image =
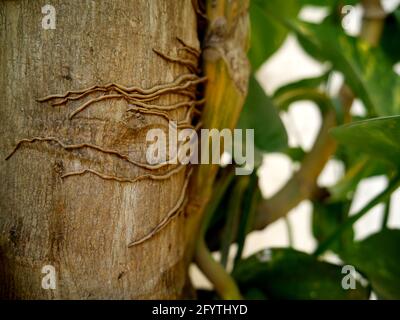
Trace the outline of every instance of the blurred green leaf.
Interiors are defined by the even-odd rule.
[[[309,78],[304,79],[287,84],[281,87],[274,93],[273,100],[279,110],[283,110],[287,111],[289,107],[293,102],[305,100],[312,101],[316,103],[322,112],[324,112],[329,109],[334,108],[333,102],[327,94],[323,91],[321,87],[327,81],[329,76],[329,72],[317,77]]]
[[[314,256],[318,256],[322,254],[328,250],[340,239],[342,234],[347,230],[353,226],[359,219],[363,217],[373,208],[382,202],[386,202],[393,192],[399,188],[400,184],[400,174],[398,172],[390,178],[389,183],[386,188],[374,197],[357,212],[348,217],[339,227],[337,230],[324,241],[319,244],[314,253]]]
[[[314,201],[313,204],[312,227],[312,231],[315,238],[319,243],[323,242],[337,230],[343,222],[347,219],[351,202],[349,201],[326,202],[328,201],[320,202]],[[331,249],[335,252],[340,254],[342,248],[353,241],[354,234],[353,230],[350,228],[341,235],[341,239],[333,245]]]
[[[308,23],[291,21],[287,20],[288,24],[297,35],[301,43],[306,51],[313,56],[318,59],[331,62],[334,69],[338,70],[344,74],[346,83],[350,86],[353,91],[362,101],[371,114],[384,115],[392,115],[400,113],[400,78],[393,70],[392,66],[383,52],[378,48],[373,48],[361,40],[351,37],[345,34],[341,27],[327,21],[319,25]]]
[[[389,117],[383,117],[362,121],[352,123],[338,127],[332,130],[332,134],[339,142],[348,147],[358,151],[390,162],[397,166],[399,165],[400,153],[400,145],[399,141],[400,133],[400,116],[393,116]]]
[[[237,177],[230,193],[229,194],[229,198],[227,208],[225,223],[222,235],[221,248],[221,263],[226,269],[229,254],[230,246],[237,236],[238,230],[240,225],[241,217],[243,214],[242,209],[243,199],[250,180],[249,176],[240,176]]]
[[[386,174],[392,170],[391,164],[388,165],[385,163],[376,159],[372,159],[366,156],[360,157],[359,151],[352,150],[348,147],[351,159],[347,159],[351,164],[346,171],[346,174],[333,186],[329,188],[330,197],[330,201],[337,201],[350,200],[353,196],[357,186],[361,180],[369,177]]]
[[[250,176],[249,183],[244,195],[242,207],[242,213],[240,218],[240,222],[238,227],[237,238],[237,243],[238,249],[235,258],[235,266],[241,258],[247,234],[251,231],[253,224],[256,211],[256,207],[258,203],[262,196],[259,188],[259,184],[257,172],[253,171],[252,175]]]
[[[400,6],[395,11],[390,14],[385,20],[384,30],[382,35],[381,44],[383,50],[389,58],[393,64],[400,61],[400,43],[399,39],[400,31]]]
[[[333,6],[336,2],[336,0],[323,0],[325,1],[317,0],[299,0],[303,5],[320,6],[329,7]]]
[[[357,282],[355,290],[344,290],[341,285],[344,275],[340,266],[335,265],[319,261],[314,257],[305,253],[286,248],[277,248],[269,250],[264,250],[240,262],[232,273],[241,289],[244,293],[252,288],[260,290],[270,299],[368,299],[369,295],[369,290],[363,287]]]
[[[277,110],[270,99],[265,93],[263,89],[255,78],[251,75],[249,86],[249,90],[237,127],[243,129],[254,129],[254,141],[257,148],[263,151],[278,151],[287,148],[288,139],[286,131]]]
[[[285,154],[289,157],[295,162],[299,162],[303,161],[304,157],[305,157],[306,153],[302,147],[290,147],[282,151]]]
[[[275,18],[279,16],[287,18],[292,18],[296,17],[300,9],[299,1],[293,0],[270,0],[266,1],[258,0],[251,0],[250,5],[251,41],[251,43],[249,54],[250,61],[254,70],[257,70],[283,43],[289,31],[280,23]]]
[[[371,284],[374,292],[381,298],[386,299],[400,299],[400,274],[399,270],[400,262],[400,251],[399,247],[400,241],[400,230],[393,230],[386,229],[367,238],[362,241],[356,242],[346,251],[346,262],[353,265],[367,277]]]
[[[228,210],[227,208],[229,199],[228,195],[233,188],[235,179],[235,171],[233,165],[228,165],[228,166],[219,170],[213,194],[205,210],[205,215],[203,223],[203,227],[201,231],[205,238],[207,245],[212,248],[219,247],[221,238],[216,239],[215,235],[224,225]]]
[[[251,288],[243,294],[246,300],[267,300],[268,298],[262,291],[256,288]]]
[[[330,74],[330,70],[326,72],[319,76],[308,78],[302,79],[292,82],[289,83],[282,86],[275,91],[273,96],[274,100],[294,90],[301,89],[319,88],[325,84],[326,84]]]
[[[304,5],[320,6],[327,7],[336,7],[340,5],[351,5],[355,4],[359,2],[359,0],[299,0],[303,6]]]

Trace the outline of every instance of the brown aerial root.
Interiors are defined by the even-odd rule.
[[[161,89],[157,92],[148,95],[134,94],[112,94],[106,95],[91,99],[70,113],[69,118],[71,119],[77,114],[81,112],[85,109],[90,105],[96,102],[102,101],[103,100],[116,98],[128,100],[129,101],[140,102],[139,99],[158,97],[163,94],[170,93],[174,93],[174,92],[178,93],[182,90],[194,85],[205,82],[207,79],[205,76],[196,80],[189,81],[184,84]],[[166,109],[161,107],[160,107],[160,109]],[[172,108],[177,108],[176,106]]]
[[[198,59],[200,57],[201,53],[198,49],[189,45],[183,40],[179,37],[176,37],[177,41],[182,44],[183,47],[182,48],[178,48],[178,51],[184,50],[185,51],[192,54]]]
[[[177,94],[181,95],[186,96],[192,99],[196,99],[196,94],[193,92],[189,90],[183,90],[178,93]],[[142,101],[144,101],[143,99]]]
[[[193,114],[201,114],[201,112],[195,108],[197,107],[195,106],[201,105],[205,103],[205,99],[201,99],[203,100],[195,101],[191,104],[189,109],[186,114],[185,119],[181,122],[179,123],[183,123],[190,124],[191,122],[191,121]]]
[[[89,148],[107,154],[113,155],[132,164],[145,169],[152,170],[156,170],[172,164],[176,164],[178,159],[179,154],[175,155],[172,159],[156,164],[152,164],[142,163],[131,159],[126,155],[114,150],[108,149],[92,144],[87,143],[73,144],[68,145],[64,143],[60,140],[54,137],[35,137],[28,139],[22,139],[16,144],[14,148],[10,153],[5,159],[6,161],[12,157],[22,144],[26,143],[43,142],[54,142],[61,146],[64,150],[71,150],[85,148]],[[177,128],[190,128],[194,130],[194,132],[189,138],[189,142],[193,139],[195,132],[203,125],[200,121],[194,128],[191,124],[183,123],[178,123]]]
[[[69,114],[69,119],[71,119],[77,114],[89,106],[89,105],[94,103],[97,102],[108,99],[113,99],[111,98],[117,99],[115,98],[119,99],[126,98],[122,95],[118,94],[109,94],[107,95],[106,95],[91,99],[85,103]]]
[[[168,114],[168,113],[163,110],[174,110],[183,107],[190,107],[186,115],[184,120],[179,123],[182,124],[190,124],[192,115],[195,114],[200,114],[200,111],[196,109],[196,106],[199,106],[205,103],[205,98],[197,101],[190,101],[182,102],[171,105],[153,105],[142,103],[144,102],[136,101],[128,106],[131,107],[126,111],[131,112],[136,112],[140,113],[156,115],[160,116],[164,118],[168,121],[172,120]],[[151,109],[159,110],[160,111],[155,111]]]
[[[178,215],[181,211],[181,209],[185,207],[185,202],[187,201],[186,192],[189,182],[190,176],[192,172],[191,169],[185,180],[183,188],[179,197],[176,203],[172,209],[168,211],[165,217],[159,222],[155,228],[143,237],[128,244],[128,247],[136,246],[150,239],[164,228],[171,222],[174,217]]]
[[[119,177],[113,175],[109,175],[96,171],[92,169],[84,169],[79,171],[69,172],[61,176],[63,179],[68,177],[80,175],[84,175],[88,173],[93,174],[105,180],[110,180],[117,181],[123,183],[125,182],[132,183],[147,179],[154,180],[165,180],[178,173],[186,167],[183,165],[179,165],[179,166],[171,170],[164,174],[158,175],[151,174],[147,174],[141,175],[132,179],[131,178]]]
[[[44,102],[55,99],[61,99],[69,97],[71,95],[76,94],[80,95],[90,91],[91,92],[109,90],[112,88],[117,88],[127,93],[135,92],[144,95],[152,94],[160,90],[171,87],[175,87],[185,81],[195,80],[199,78],[194,74],[184,74],[177,77],[173,82],[169,83],[156,85],[150,88],[146,89],[137,86],[129,87],[124,86],[116,83],[109,83],[103,86],[99,85],[95,85],[81,90],[74,90],[68,91],[64,94],[55,94],[46,96],[42,98],[37,99],[38,102]]]
[[[112,91],[119,93],[123,96],[125,96],[130,99],[129,94],[128,94],[118,88],[111,87],[108,91],[107,89],[99,88],[87,91],[77,96],[69,96],[59,101],[51,103],[51,106],[55,107],[58,106],[63,105],[69,102],[69,101],[78,100],[92,93],[97,92],[105,92],[104,96],[108,94],[106,93],[112,94]],[[145,98],[141,98],[141,101],[149,102],[155,100],[159,97],[155,96],[151,96],[153,97]],[[186,95],[186,93],[182,93],[182,95]]]
[[[84,92],[76,96],[68,97],[66,97],[60,101],[51,103],[52,106],[57,106],[65,104],[69,101],[76,100],[78,100],[92,93],[97,92],[107,92],[107,89],[101,88],[96,88]],[[37,100],[40,102],[42,101]]]
[[[126,155],[119,153],[118,151],[106,149],[99,146],[87,143],[75,144],[68,145],[64,143],[58,139],[54,137],[35,137],[30,139],[23,139],[19,141],[9,155],[4,159],[7,160],[12,157],[14,153],[15,153],[22,144],[27,143],[33,143],[37,141],[44,142],[55,142],[63,148],[63,149],[68,150],[78,149],[85,148],[90,148],[99,151],[103,153],[114,155],[121,159],[122,159],[132,164],[142,168],[150,170],[154,170],[159,169],[172,163],[168,161],[158,164],[153,165],[139,162],[131,159]]]
[[[192,61],[193,60],[179,58],[177,57],[173,57],[169,56],[154,48],[153,47],[153,51],[158,55],[167,61],[180,64],[188,68],[191,72],[196,74],[199,73],[199,69],[197,65],[198,64]]]
[[[149,110],[132,106],[126,111],[131,112],[135,112],[143,114],[149,114],[162,117],[168,121],[172,121],[167,112]],[[195,106],[193,105],[192,105],[186,114],[184,120],[178,122],[177,128],[184,128],[182,127],[189,128],[195,128],[191,123],[191,118],[192,114],[196,112]]]
[[[169,116],[165,111],[170,110],[174,110],[183,107],[191,107],[194,105],[199,105],[204,102],[195,101],[197,95],[193,92],[192,87],[207,81],[207,77],[200,77],[192,73],[181,75],[171,82],[157,85],[147,89],[143,89],[137,86],[129,87],[114,83],[110,83],[105,85],[95,85],[82,90],[75,90],[69,91],[64,94],[49,95],[36,101],[43,102],[54,100],[51,105],[56,106],[65,104],[73,100],[78,100],[96,92],[103,92],[106,94],[90,98],[74,110],[70,112],[68,116],[70,120],[75,116],[93,104],[102,101],[112,99],[122,99],[134,105],[127,111],[132,111],[141,112],[139,107],[143,108],[142,114],[150,114],[162,116],[167,120],[171,120]],[[149,103],[150,101],[158,99],[165,94],[176,94],[188,96],[192,100],[177,103],[170,105],[158,105]],[[184,44],[189,50],[194,52],[195,49],[187,45],[180,39],[179,41]],[[183,61],[183,63],[187,63],[193,67],[195,65],[190,61]],[[157,111],[148,111],[154,109]]]
[[[155,111],[142,108],[135,107],[134,105],[128,105],[131,107],[126,111],[131,112],[136,112],[145,114],[149,114],[163,117],[164,118],[168,121],[172,120],[171,119],[168,114],[168,113],[161,111]]]
[[[140,101],[135,101],[128,105],[131,107],[132,106],[139,106],[145,109],[156,109],[161,111],[170,110],[174,110],[183,107],[189,107],[201,105],[205,103],[205,99],[200,99],[202,100],[194,101],[187,101],[181,102],[171,105],[156,105],[146,104]]]

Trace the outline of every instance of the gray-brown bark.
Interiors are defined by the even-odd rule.
[[[164,180],[145,179],[134,183],[109,180],[89,172],[62,178],[66,173],[89,169],[110,176],[134,178],[150,172],[117,156],[88,146],[67,149],[53,140],[22,143],[9,160],[5,159],[21,139],[55,137],[65,145],[86,143],[127,155],[131,159],[144,163],[146,150],[145,135],[147,129],[167,124],[166,119],[155,114],[128,112],[128,102],[122,98],[104,100],[92,104],[70,119],[69,114],[91,98],[116,93],[112,90],[93,92],[88,96],[57,106],[50,106],[53,101],[37,102],[38,98],[113,82],[127,86],[149,88],[159,84],[170,83],[180,75],[192,72],[186,65],[166,61],[154,52],[153,48],[172,56],[195,58],[186,50],[178,50],[183,44],[176,40],[177,36],[193,47],[199,48],[196,30],[196,16],[190,1],[175,0],[51,1],[56,10],[56,30],[43,30],[41,23],[43,16],[40,8],[47,2],[22,0],[0,2],[1,27],[0,34],[0,107],[0,297],[6,298],[38,299],[79,298],[174,298],[180,296],[186,277],[184,228],[186,219],[183,214],[176,216],[164,229],[142,244],[128,247],[129,243],[148,234],[176,204],[182,192],[188,170],[184,169]],[[57,277],[56,290],[44,290],[41,286],[43,275],[40,271],[44,265],[54,265]],[[161,95],[147,104],[169,105],[192,98],[176,92]],[[188,108],[180,108],[167,112],[168,116],[179,121],[184,119]],[[162,174],[173,167],[169,166],[149,173]],[[194,86],[190,86],[189,91],[194,92]]]

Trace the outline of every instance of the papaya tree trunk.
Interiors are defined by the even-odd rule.
[[[168,131],[168,120],[174,120],[183,126],[192,126],[192,115],[190,106],[194,105],[196,85],[204,80],[197,74],[199,50],[195,9],[191,1],[173,0],[51,1],[55,16],[55,29],[46,27],[52,10],[41,12],[46,1],[21,0],[0,2],[1,33],[0,40],[0,131],[0,297],[10,299],[89,299],[176,298],[182,296],[187,270],[185,224],[186,218],[181,209],[185,206],[190,167],[176,165],[148,166],[146,160],[146,133],[149,128],[162,128]],[[54,266],[56,281],[55,289],[43,288],[44,266]]]

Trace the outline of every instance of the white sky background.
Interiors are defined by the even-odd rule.
[[[256,75],[260,83],[268,94],[272,94],[276,89],[285,84],[299,79],[321,75],[325,69],[324,65],[308,56],[300,46],[294,36],[289,36],[283,45],[259,70]],[[321,119],[318,108],[311,102],[304,101],[292,104],[288,112],[281,115],[288,133],[290,146],[302,146],[307,152],[312,146],[321,124]],[[294,169],[291,159],[283,154],[267,154],[259,171],[260,185],[264,197],[269,197],[281,188],[291,176]],[[300,205],[291,211],[288,216],[293,231],[294,248],[306,252],[312,252],[317,246],[311,232],[311,222],[312,206],[309,201],[303,201]],[[267,247],[283,247],[289,244],[286,226],[284,220],[280,219],[262,231],[254,232],[247,237],[244,253],[244,257]],[[351,208],[351,214],[363,207],[367,202],[384,189],[387,184],[385,177],[375,177],[363,180],[356,191]],[[354,227],[356,240],[362,239],[380,230],[383,213],[383,205],[374,208],[356,223]],[[319,183],[325,186],[333,185],[343,175],[343,168],[339,162],[331,160],[319,178]],[[400,188],[392,196],[389,226],[393,228],[400,228]],[[362,8],[358,5],[353,12],[347,15],[346,30],[350,35],[355,35],[359,32],[362,13]],[[326,15],[326,9],[314,7],[305,7],[300,13],[300,19],[312,22],[320,22]],[[192,265],[191,276],[196,287],[209,287],[209,283],[196,267]],[[342,82],[343,77],[338,73],[333,80],[331,94],[336,94]],[[399,4],[400,0],[383,0],[382,3],[386,11],[391,11]],[[363,114],[364,110],[361,101],[356,101],[352,107],[352,114]],[[232,254],[235,250],[235,246],[232,246]]]

